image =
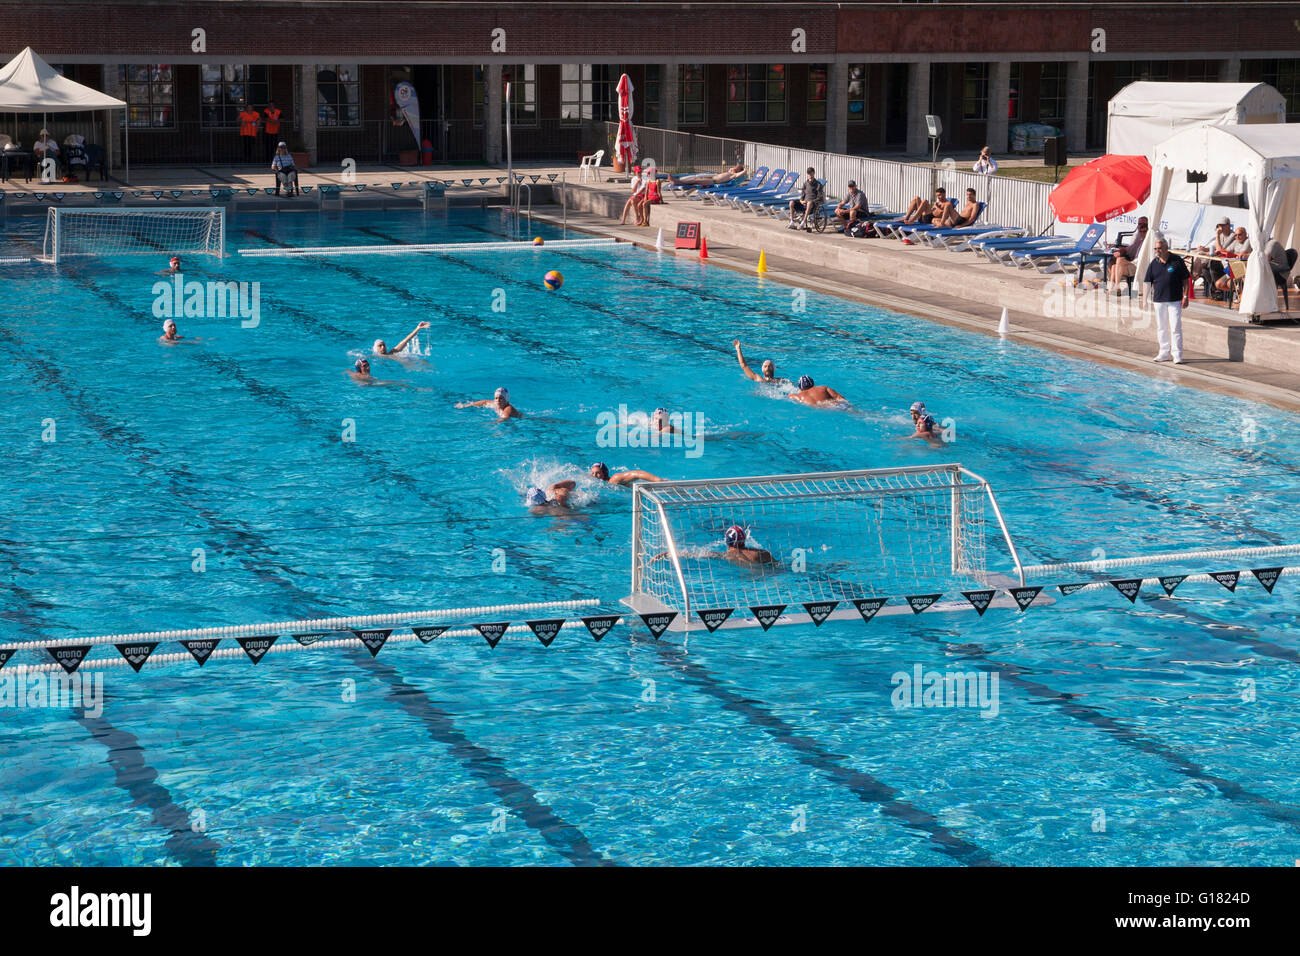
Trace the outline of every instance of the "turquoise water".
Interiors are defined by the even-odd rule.
[[[1300,421],[1273,409],[1104,368],[809,292],[803,312],[788,286],[639,250],[536,250],[391,257],[194,260],[186,278],[260,282],[260,323],[182,317],[183,345],[159,345],[152,288],[166,256],[7,268],[0,336],[0,431],[9,461],[0,478],[0,641],[523,601],[598,597],[612,611],[628,589],[630,492],[583,483],[573,518],[534,517],[520,503],[527,485],[580,476],[592,460],[684,478],[959,462],[991,481],[1025,563],[1295,541]],[[1299,855],[1295,585],[1285,578],[1271,597],[1247,579],[1234,595],[1214,584],[1186,583],[1172,600],[1087,591],[1028,612],[905,616],[653,640],[642,626],[619,626],[600,643],[567,631],[553,645],[463,638],[389,646],[378,657],[327,650],[242,662],[106,671],[103,717],[56,709],[0,708],[0,860],[9,863],[837,864],[1292,864]],[[228,221],[228,246],[500,240],[503,222],[495,213],[454,212],[449,220],[425,214],[241,215]],[[701,416],[704,450],[597,448],[597,417],[622,405],[646,413],[659,405]],[[892,676],[922,668],[999,675],[997,716],[969,708],[894,708]],[[771,397],[739,374],[730,341],[789,375],[809,374],[847,396],[853,412],[814,410]],[[358,388],[344,372],[377,336],[394,344],[422,318],[431,321],[418,364],[374,359],[375,375],[410,387]],[[956,428],[956,442],[940,450],[900,440],[916,398]],[[487,410],[453,408],[505,384],[525,418],[500,424]],[[10,219],[0,255],[26,255],[38,225]],[[560,293],[546,292],[539,278],[556,267],[567,277]]]

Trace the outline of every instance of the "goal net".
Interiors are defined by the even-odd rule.
[[[68,257],[105,257],[134,254],[171,255],[200,254],[223,255],[225,236],[225,209],[218,207],[172,207],[160,209],[117,208],[113,209],[78,209],[51,207],[48,211],[42,258],[54,264]]]
[[[634,488],[632,594],[623,602],[641,613],[674,611],[686,619],[699,610],[781,605],[942,592],[954,597],[958,591],[1021,583],[989,569],[991,564],[1015,575],[1020,564],[989,485],[980,477],[955,465],[638,484]],[[733,525],[745,530],[747,546],[771,553],[771,562],[754,563],[728,551],[724,535]]]

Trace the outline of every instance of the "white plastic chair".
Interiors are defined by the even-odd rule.
[[[581,181],[587,181],[589,176],[599,181],[600,176],[599,172],[600,166],[604,156],[605,151],[601,149],[592,154],[583,157],[580,162],[580,171]]]

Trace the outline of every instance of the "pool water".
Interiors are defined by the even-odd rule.
[[[1299,541],[1300,420],[1271,408],[1175,385],[1162,369],[1146,378],[808,291],[627,247],[564,250],[554,245],[517,251],[361,257],[192,259],[185,277],[260,283],[260,320],[178,318],[183,344],[160,345],[153,289],[166,255],[6,267],[0,333],[0,432],[9,462],[0,474],[0,642],[438,607],[594,598],[612,611],[629,589],[630,492],[582,479],[593,459],[678,479],[960,462],[992,483],[1024,563]],[[389,646],[379,656],[334,650],[106,673],[102,716],[69,709],[0,707],[0,861],[16,864],[997,864],[1290,865],[1300,854],[1297,597],[1290,577],[1271,596],[1245,578],[1235,595],[1214,584],[1185,583],[1173,599],[1086,591],[1025,613],[925,614],[653,639],[642,625],[619,625],[601,642],[568,630],[557,641],[452,639]],[[505,224],[496,212],[248,215],[228,219],[227,247],[501,240]],[[703,424],[702,449],[597,447],[598,417],[619,407],[689,411]],[[895,677],[915,669],[997,675],[997,708],[895,707]],[[740,375],[731,340],[792,378],[805,373],[845,394],[852,411],[809,409],[773,396]],[[402,385],[358,387],[345,372],[378,336],[393,344],[424,319],[420,361],[373,360],[375,376]],[[527,513],[523,491],[563,477],[579,478],[580,510],[566,519]],[[903,440],[917,398],[956,434],[942,450]],[[488,409],[453,407],[506,385],[525,418],[499,423]],[[0,255],[29,255],[41,224],[12,219],[0,237]],[[566,276],[558,293],[541,286],[550,268]]]

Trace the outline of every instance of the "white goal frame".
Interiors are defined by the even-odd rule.
[[[214,224],[207,234],[202,248],[130,249],[106,250],[102,255],[152,254],[202,254],[224,256],[225,238],[225,208],[217,206],[113,207],[68,208],[52,206],[47,209],[47,220],[41,260],[55,265],[69,256],[95,256],[95,252],[65,253],[62,247],[66,220],[83,217],[122,218],[156,216],[160,218],[174,217],[178,213],[200,213],[206,215]]]
[[[689,629],[691,615],[698,609],[691,604],[691,590],[686,581],[664,499],[676,492],[698,488],[724,490],[729,487],[749,485],[805,485],[809,482],[831,482],[861,478],[872,479],[903,478],[915,475],[946,476],[947,481],[934,486],[938,491],[950,486],[952,498],[949,533],[952,573],[975,575],[967,566],[963,552],[962,519],[962,494],[975,490],[986,498],[1013,564],[1010,574],[986,573],[978,575],[1002,587],[1025,585],[1025,572],[992,488],[985,479],[956,463],[925,466],[659,482],[639,482],[633,485],[631,567],[631,594],[620,602],[640,613],[679,612],[670,629]],[[644,520],[654,520],[665,542],[681,605],[675,608],[645,589],[641,545]],[[858,490],[774,493],[769,500],[791,500],[803,497],[824,500],[831,497],[858,498],[872,491]],[[882,497],[916,490],[907,488],[877,490]],[[805,619],[802,615],[789,615],[790,621]],[[727,621],[730,626],[745,626],[739,621]],[[857,611],[849,611],[846,616],[857,616]],[[908,610],[902,606],[893,611]],[[890,613],[888,607],[879,613]]]

